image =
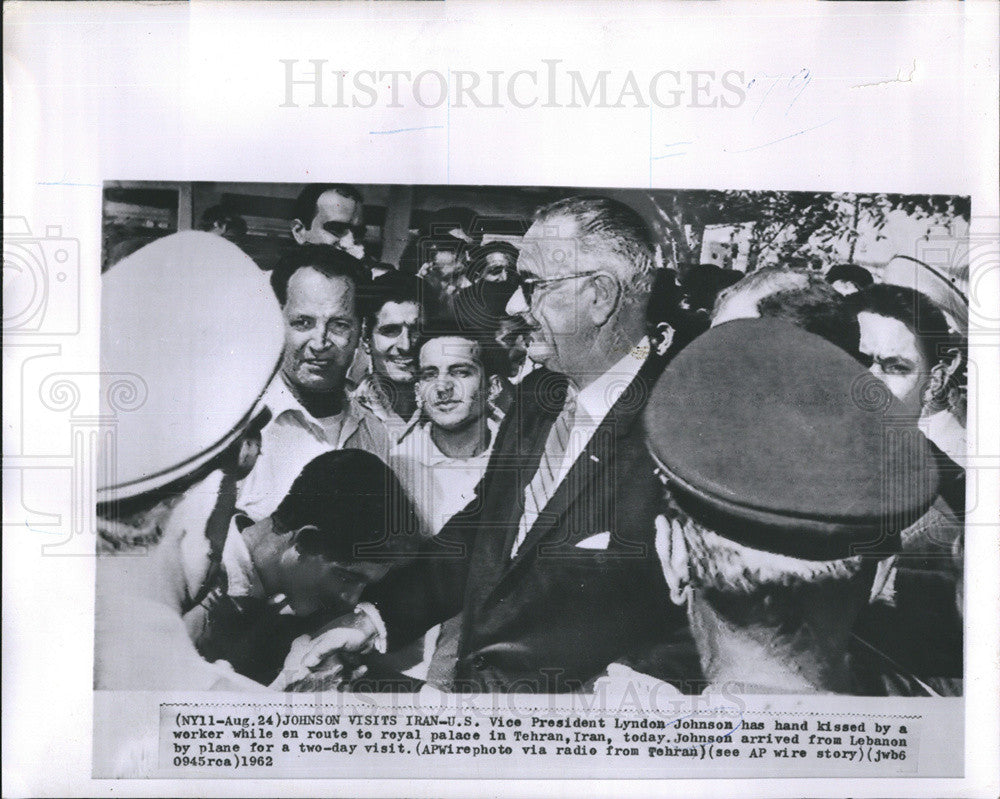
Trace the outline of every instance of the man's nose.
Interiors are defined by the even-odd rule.
[[[309,341],[310,348],[314,351],[319,351],[328,349],[333,343],[333,339],[332,332],[324,328],[317,328],[313,333]]]
[[[400,351],[406,353],[410,351],[413,341],[413,337],[410,328],[404,325],[397,341],[397,345]]]
[[[519,316],[527,314],[531,309],[524,295],[522,288],[519,286],[506,305],[505,312],[510,316]]]

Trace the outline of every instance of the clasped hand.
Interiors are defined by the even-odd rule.
[[[313,635],[301,635],[293,641],[281,672],[270,687],[280,690],[299,692],[318,692],[342,687],[352,679],[362,676],[367,668],[358,662],[358,657],[372,649],[374,636],[367,626],[359,622],[359,614],[351,613],[334,619],[319,632]]]

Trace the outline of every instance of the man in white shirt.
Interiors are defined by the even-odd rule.
[[[262,432],[261,455],[249,476],[243,481],[236,505],[255,521],[271,515],[303,467],[315,457],[327,451],[351,447],[368,451],[385,460],[388,455],[388,440],[383,423],[346,395],[345,379],[359,341],[361,327],[357,291],[367,285],[367,278],[350,255],[334,248],[305,244],[289,252],[271,274],[271,285],[281,307],[285,328],[285,341],[281,365],[262,400],[273,416]]]
[[[391,450],[390,463],[417,504],[428,533],[434,536],[453,515],[467,506],[475,496],[475,489],[484,474],[500,417],[490,400],[504,391],[502,353],[491,337],[463,330],[456,325],[447,326],[436,323],[419,341],[419,367],[417,389],[420,403],[427,421],[416,426]]]
[[[227,665],[203,661],[188,636],[181,616],[194,577],[209,567],[206,521],[224,496],[219,486],[243,463],[251,428],[261,417],[258,400],[277,364],[280,352],[281,315],[257,266],[236,245],[205,232],[187,231],[162,238],[125,259],[102,277],[102,366],[111,378],[141,374],[145,402],[110,409],[108,434],[102,436],[97,481],[97,533],[94,687],[99,690],[261,690],[265,687],[235,673]]]
[[[454,323],[433,322],[417,343],[419,358],[417,393],[427,421],[412,428],[393,448],[390,463],[417,506],[425,534],[436,535],[444,524],[473,501],[488,464],[500,417],[492,401],[504,391],[504,354],[490,334],[469,331]],[[430,630],[423,640],[394,655],[390,662],[409,676],[425,679],[444,689],[449,685],[454,669],[461,620],[456,617]]]

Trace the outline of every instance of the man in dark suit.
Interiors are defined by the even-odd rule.
[[[520,315],[531,330],[528,354],[543,366],[523,381],[519,396],[498,432],[496,446],[476,501],[450,521],[430,543],[425,557],[389,577],[366,594],[387,624],[389,649],[404,645],[440,621],[463,614],[454,689],[553,693],[580,690],[615,660],[637,664],[674,683],[701,676],[682,614],[671,608],[653,544],[659,485],[638,421],[650,390],[667,359],[652,352],[645,334],[646,311],[654,268],[653,244],[642,218],[624,204],[597,197],[563,200],[540,210],[526,235],[518,263],[522,286],[508,304],[508,313]]]

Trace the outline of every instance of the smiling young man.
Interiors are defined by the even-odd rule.
[[[369,299],[364,317],[362,348],[369,361],[369,369],[352,395],[353,399],[385,424],[391,443],[395,443],[415,423],[418,416],[415,383],[417,371],[417,354],[416,345],[424,312],[421,281],[413,276],[394,271],[374,279],[368,291]]]
[[[493,401],[506,391],[506,354],[487,331],[473,330],[453,320],[432,321],[417,343],[419,358],[417,392],[425,421],[413,427],[392,450],[390,464],[413,499],[421,520],[421,529],[431,537],[472,502],[488,465],[498,426],[498,412]],[[440,689],[447,689],[453,679],[460,631],[460,615],[430,630],[425,638],[391,656],[393,665],[408,675],[425,679]]]
[[[385,459],[388,454],[388,441],[383,423],[345,393],[346,374],[360,339],[359,290],[366,290],[369,282],[354,258],[338,249],[308,244],[290,250],[271,274],[271,285],[281,307],[286,332],[281,366],[262,400],[272,413],[272,419],[262,432],[262,451],[255,467],[241,485],[238,506],[256,521],[272,513],[306,463],[326,451],[350,447],[365,450]]]

